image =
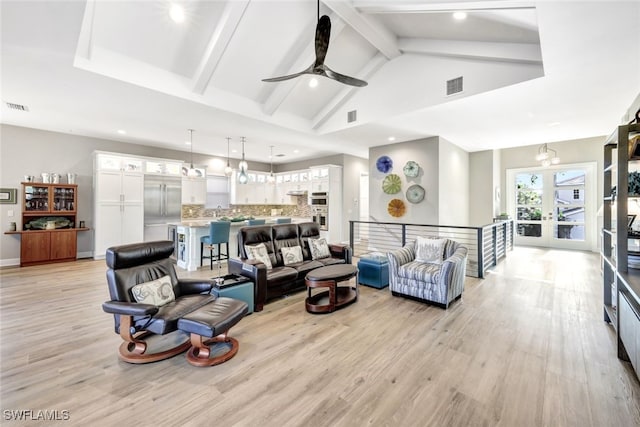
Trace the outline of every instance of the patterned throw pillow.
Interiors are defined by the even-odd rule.
[[[302,248],[299,246],[294,246],[292,247],[285,247],[281,248],[284,265],[288,265],[301,262],[303,261]]]
[[[268,254],[266,246],[262,243],[252,246],[245,245],[245,249],[247,254],[248,259],[252,260],[256,260],[261,262],[265,265],[267,269],[272,269],[272,266],[270,258]]]
[[[434,239],[421,237],[417,237],[415,246],[416,250],[416,261],[427,263],[442,264],[446,239]]]
[[[310,237],[308,240],[313,261],[314,260],[330,257],[331,256],[328,244],[325,238],[312,239]]]
[[[172,286],[170,277],[168,275],[152,281],[139,284],[132,287],[132,294],[136,302],[154,305],[159,307],[175,300],[175,295]]]

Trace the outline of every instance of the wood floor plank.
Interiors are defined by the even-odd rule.
[[[391,295],[388,291],[363,286],[357,303],[329,315],[311,315],[304,310],[304,291],[267,304],[264,311],[247,316],[230,332],[241,344],[236,356],[222,365],[196,369],[181,356],[148,365],[132,365],[119,361],[116,350],[122,340],[113,331],[113,317],[103,312],[100,304],[108,298],[104,261],[82,260],[77,262],[27,267],[0,268],[0,397],[2,409],[69,410],[71,419],[64,425],[126,426],[143,413],[138,425],[195,426],[212,425],[212,420],[224,420],[224,425],[257,426],[565,426],[640,425],[640,384],[627,363],[616,358],[614,330],[602,320],[602,299],[598,256],[591,253],[518,247],[483,279],[466,278],[464,296],[447,310]],[[206,267],[195,272],[177,271],[181,277],[214,277]],[[44,425],[39,421],[10,422],[6,425]]]

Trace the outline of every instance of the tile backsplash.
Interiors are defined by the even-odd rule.
[[[238,215],[263,216],[271,216],[272,209],[282,210],[282,213],[276,216],[293,217],[312,217],[312,211],[311,207],[307,202],[307,197],[297,197],[297,205],[232,205],[227,209],[222,208],[218,209],[213,209],[207,208],[203,205],[193,204],[182,205],[182,219],[218,217],[226,216],[231,217]]]

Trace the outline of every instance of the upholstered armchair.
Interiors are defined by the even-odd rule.
[[[464,289],[464,282],[467,258],[467,248],[450,239],[431,239],[418,237],[415,241],[406,244],[403,248],[387,253],[389,264],[389,287],[393,296],[402,296],[421,301],[433,303],[446,309],[452,301],[461,296]]]
[[[179,331],[177,325],[180,318],[216,300],[215,296],[209,294],[213,284],[211,280],[193,279],[178,279],[170,256],[174,249],[172,241],[157,241],[155,242],[139,243],[109,248],[106,253],[108,287],[111,300],[102,304],[104,311],[114,315],[115,331],[124,340],[119,349],[119,358],[130,363],[147,363],[165,359],[183,352],[191,347],[189,335]]]

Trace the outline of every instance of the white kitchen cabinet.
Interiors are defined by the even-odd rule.
[[[107,154],[97,152],[94,156],[94,220],[95,228],[94,251],[94,258],[104,258],[107,247],[143,241],[144,210],[143,206],[144,194],[144,177],[141,159],[125,157],[119,157],[111,153]]]
[[[188,177],[182,177],[182,204],[200,204],[204,205],[206,203],[207,191],[207,182],[206,178],[196,177],[192,178]]]

